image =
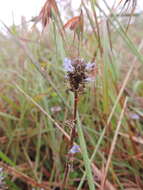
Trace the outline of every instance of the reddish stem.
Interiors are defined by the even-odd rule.
[[[69,147],[68,145],[68,149],[69,151],[72,147],[74,143],[74,140],[76,136],[76,128],[77,116],[77,112],[78,98],[78,94],[75,90],[74,95],[74,103],[73,118],[73,126],[70,137],[71,137]],[[68,175],[70,171],[70,161],[71,155],[72,154],[68,153],[68,156],[66,165],[65,174],[62,187],[62,190],[64,190],[64,186],[65,187],[68,180]]]
[[[73,119],[73,127],[71,133],[70,148],[72,148],[74,141],[74,140],[76,136],[76,124],[77,120],[76,122],[77,118],[77,110],[78,98],[78,94],[76,91],[74,94],[74,104]]]

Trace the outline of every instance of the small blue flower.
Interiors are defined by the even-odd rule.
[[[0,181],[1,183],[4,178],[3,173],[3,168],[0,168]]]
[[[3,171],[3,168],[0,168],[0,188],[4,187],[3,188],[4,190],[5,182],[4,180],[5,178]]]
[[[88,71],[90,71],[95,67],[96,63],[92,62],[94,63],[87,63],[85,69]]]
[[[74,71],[74,67],[72,65],[72,61],[70,59],[66,58],[64,60],[64,64],[63,64],[65,71],[69,72],[73,72]]]
[[[90,77],[88,77],[83,81],[88,82],[93,82],[94,80],[94,78]]]
[[[74,146],[70,149],[69,153],[74,154],[78,152],[80,152],[80,147],[77,145],[72,145]]]
[[[134,113],[130,113],[130,118],[134,120],[139,120],[140,118],[138,114]]]

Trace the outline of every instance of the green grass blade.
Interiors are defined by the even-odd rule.
[[[1,161],[7,162],[5,163],[12,165],[10,166],[15,166],[16,164],[5,155],[7,154],[4,154],[1,150],[0,152],[0,158],[3,160]]]
[[[86,173],[87,178],[89,187],[90,190],[95,190],[94,180],[93,177],[92,170],[89,158],[86,144],[82,128],[79,118],[78,117],[77,126],[78,132],[80,145],[83,158],[85,167]]]

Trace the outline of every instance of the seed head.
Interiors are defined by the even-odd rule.
[[[93,78],[89,77],[89,72],[91,72],[95,67],[95,63],[87,63],[82,59],[76,59],[70,60],[72,59],[65,58],[64,61],[64,68],[67,73],[66,76],[66,78],[68,81],[69,82],[71,91],[76,92],[82,92],[85,87],[85,83],[92,81],[93,81]]]

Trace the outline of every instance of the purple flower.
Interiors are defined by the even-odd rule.
[[[64,65],[63,63],[65,71],[70,72],[74,72],[74,67],[72,65],[72,61],[70,59],[66,58],[64,60]]]
[[[88,71],[94,70],[93,69],[96,65],[96,63],[92,62],[94,63],[87,63],[85,69]]]
[[[3,172],[3,168],[0,168],[0,184],[4,179]]]
[[[80,152],[80,147],[77,145],[72,145],[74,146],[70,149],[69,153],[74,154],[78,152]]]
[[[129,114],[131,119],[135,120],[139,120],[140,118],[138,114],[134,113],[131,113]]]
[[[85,82],[93,82],[94,80],[94,78],[92,77],[87,77],[85,80]]]
[[[61,107],[59,106],[54,106],[52,107],[51,108],[51,112],[56,113],[61,111]]]
[[[3,189],[5,189],[5,180],[4,182],[5,177],[3,172],[3,168],[0,168],[0,187]]]

